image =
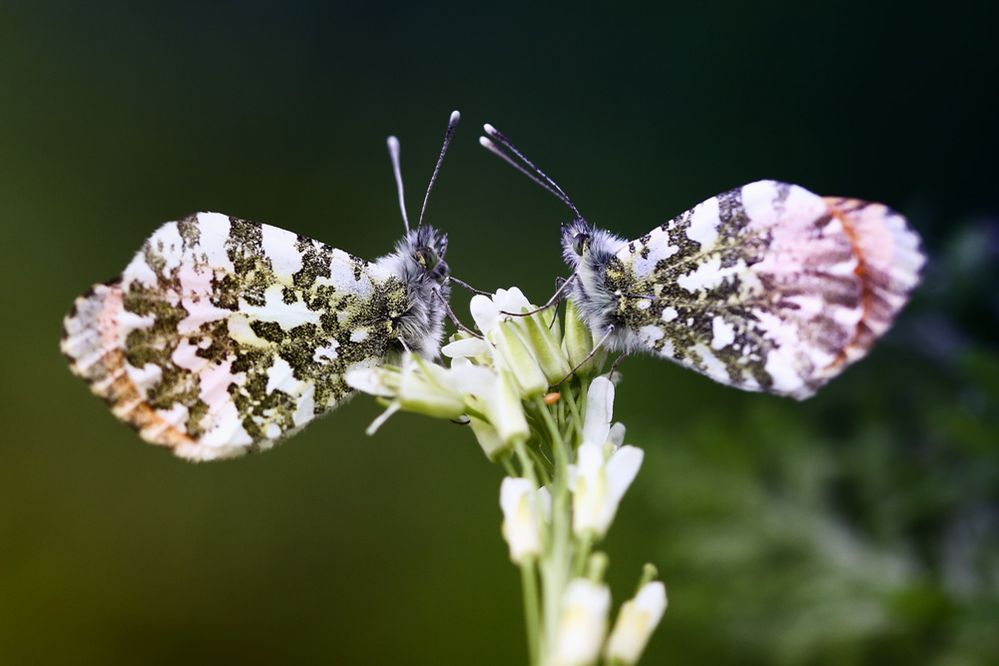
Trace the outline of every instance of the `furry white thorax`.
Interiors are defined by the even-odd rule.
[[[603,338],[613,323],[620,296],[609,292],[604,281],[604,271],[608,262],[628,241],[604,230],[593,227],[581,217],[562,227],[563,257],[576,276],[570,288],[570,295],[584,321],[588,325],[595,340]],[[628,344],[629,333],[618,328],[605,341],[604,346],[611,350],[628,351],[635,345]],[[577,248],[581,250],[581,254],[577,253]]]
[[[438,357],[443,333],[443,321],[446,314],[445,304],[448,300],[450,291],[446,281],[449,274],[448,264],[443,260],[447,249],[447,235],[438,231],[427,225],[422,225],[408,233],[397,242],[393,252],[376,260],[374,264],[385,273],[395,276],[405,285],[408,298],[407,310],[398,318],[399,338],[409,350],[431,359]]]

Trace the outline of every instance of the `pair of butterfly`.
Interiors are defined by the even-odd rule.
[[[136,427],[141,437],[190,460],[219,459],[267,448],[350,397],[344,378],[349,369],[382,365],[406,349],[432,359],[438,355],[448,306],[450,275],[444,260],[448,236],[422,223],[428,198],[459,119],[457,111],[451,117],[415,229],[408,225],[396,138],[388,142],[406,233],[392,252],[371,263],[301,235],[217,213],[199,213],[156,229],[121,275],[80,295],[65,320],[62,347],[73,371],[110,404],[114,415]],[[563,190],[491,125],[479,142],[560,199],[574,216],[562,229],[563,254],[572,272],[549,304],[566,291],[601,347],[620,352],[650,351],[734,387],[803,399],[864,354],[887,328],[917,283],[923,260],[917,235],[907,228],[904,218],[884,206],[850,199],[820,197],[798,186],[771,181],[754,182],[713,197],[631,242],[589,224]]]

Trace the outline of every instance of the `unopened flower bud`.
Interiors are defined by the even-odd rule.
[[[556,333],[550,329],[548,325],[551,320],[541,316],[545,313],[538,313],[529,317],[525,317],[524,325],[526,333],[526,338],[549,385],[557,384],[570,373],[571,368],[561,347]]]
[[[565,330],[562,345],[571,368],[576,375],[587,376],[594,373],[602,366],[605,354],[601,351],[588,358],[594,348],[594,341],[589,328],[583,320],[571,299],[567,304],[565,314]]]
[[[503,515],[502,533],[509,545],[511,561],[522,564],[527,558],[540,556],[543,546],[544,525],[550,513],[550,496],[545,488],[536,488],[528,479],[507,477],[503,481],[501,486],[500,503]]]
[[[624,446],[607,456],[608,446],[585,442],[578,449],[577,465],[570,467],[570,478],[573,494],[573,532],[581,537],[589,535],[598,539],[605,535],[611,524],[624,494],[636,476],[643,458],[643,451],[633,446]]]
[[[551,662],[557,666],[588,666],[596,662],[607,630],[607,620],[610,604],[610,593],[605,585],[580,578],[570,581],[563,594],[555,641],[552,647]]]
[[[441,418],[456,419],[465,413],[465,407],[462,395],[449,386],[450,382],[446,369],[414,357],[414,365],[403,370],[397,399],[400,407],[404,410]]]
[[[536,359],[519,334],[517,324],[509,321],[501,321],[495,329],[494,339],[499,357],[502,359],[502,367],[511,372],[520,388],[520,393],[525,397],[533,397],[541,394],[548,388],[548,383]]]
[[[469,417],[471,429],[484,452],[490,461],[495,461],[504,453],[511,450],[511,445],[503,440],[496,429],[490,423],[475,417]]]
[[[509,372],[501,372],[499,380],[492,398],[485,402],[485,409],[491,423],[495,428],[501,440],[508,445],[519,439],[525,439],[529,436],[530,432],[518,391],[517,382]]]
[[[605,655],[609,662],[630,666],[637,663],[649,640],[652,633],[658,625],[667,607],[667,596],[663,583],[657,581],[647,583],[641,587],[635,597],[622,605],[616,622],[607,644]]]

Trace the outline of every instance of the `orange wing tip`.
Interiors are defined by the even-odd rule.
[[[887,331],[919,282],[925,259],[918,234],[909,227],[904,216],[882,204],[837,197],[824,197],[830,213],[840,221],[853,246],[857,260],[856,275],[860,278],[862,289],[862,312],[853,338],[836,361],[825,370],[829,374],[836,374],[845,365],[857,360],[866,354],[878,337]]]
[[[124,353],[119,340],[119,317],[123,310],[120,283],[114,282],[97,285],[76,299],[63,324],[64,332],[60,345],[72,372],[86,381],[92,392],[108,403],[114,416],[132,426],[145,441],[170,448],[180,457],[196,460],[212,459],[220,456],[204,452],[197,442],[184,432],[179,425],[168,421],[147,403],[127,371]]]

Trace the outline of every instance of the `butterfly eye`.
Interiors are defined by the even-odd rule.
[[[437,254],[433,249],[427,248],[420,248],[416,250],[416,259],[421,268],[429,271],[434,269],[440,261]]]
[[[584,249],[590,238],[589,234],[583,233],[578,233],[574,236],[573,243],[573,249],[576,254],[582,256]]]

